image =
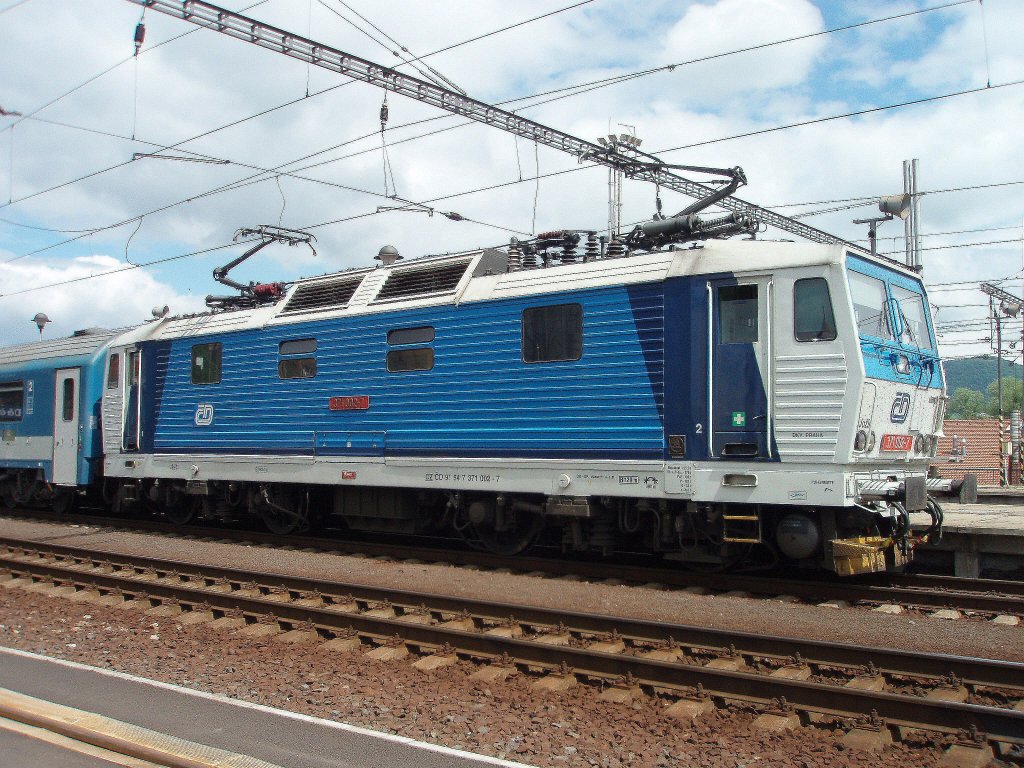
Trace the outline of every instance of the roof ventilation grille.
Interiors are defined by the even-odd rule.
[[[299,285],[283,309],[282,314],[317,310],[345,308],[363,278],[361,274],[357,277],[330,281],[319,281]]]
[[[393,301],[409,298],[437,295],[454,292],[469,266],[469,261],[459,262],[414,269],[408,268],[392,270],[377,296],[374,303]]]

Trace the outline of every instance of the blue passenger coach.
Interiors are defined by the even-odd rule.
[[[100,405],[105,364],[105,348],[116,333],[100,329],[88,329],[67,338],[43,341],[0,349],[0,495],[7,504],[56,503],[60,508],[73,500],[75,489],[89,485],[102,471],[102,452],[100,422]]]

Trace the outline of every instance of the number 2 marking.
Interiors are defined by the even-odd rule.
[[[703,434],[703,426],[700,422],[695,425],[695,430],[696,434]]]

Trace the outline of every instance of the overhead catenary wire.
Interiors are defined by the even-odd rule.
[[[665,70],[673,70],[677,67],[717,58],[733,55],[759,49],[792,42],[826,34],[830,34],[872,24],[890,21],[929,12],[944,10],[951,7],[964,4],[974,0],[957,0],[956,2],[948,3],[943,5],[880,18],[845,26],[794,37],[787,38],[753,46],[720,53],[683,62],[668,65],[650,70],[645,70],[631,74],[630,77],[643,75]],[[448,46],[420,57],[422,59],[475,41],[507,29],[511,29],[561,12],[577,7],[584,3],[577,3],[524,21],[495,31],[486,35],[477,36],[468,40]],[[276,110],[299,102],[304,99],[294,99],[272,108],[263,111],[237,121],[232,122],[195,136],[164,147],[164,149],[170,149],[206,136],[245,121],[259,117]],[[121,167],[124,164],[117,164],[99,172],[95,172],[33,194],[8,203],[21,202],[36,196],[47,193],[84,180],[95,177],[101,173]],[[534,94],[536,95],[507,100],[499,103],[501,105],[530,99],[542,94]],[[321,94],[357,81],[351,79],[320,92]],[[450,116],[443,115],[416,122],[426,122],[432,120],[443,119]],[[191,30],[171,39],[174,40],[179,39],[185,35],[198,30]],[[251,8],[261,4],[267,0],[262,0],[246,8]],[[598,84],[605,83],[610,84],[607,78],[600,81],[594,81]],[[569,93],[558,98],[566,98],[579,94]],[[451,130],[459,126],[453,126],[443,130]],[[279,168],[287,167],[290,163],[279,166]],[[533,104],[528,107],[540,106],[538,104]],[[467,122],[460,125],[468,125],[473,123]]]
[[[258,118],[275,111],[303,101],[303,97],[287,101],[273,107],[223,125],[169,145],[161,145],[160,151],[177,148],[182,144],[189,143],[250,120]],[[0,209],[9,205],[27,200],[86,180],[107,172],[123,167],[126,163],[119,163],[15,200],[10,198],[7,204],[0,205]],[[585,3],[577,3],[518,23],[465,41],[447,46],[444,50],[450,50],[505,30],[514,28],[569,10]],[[129,57],[101,72],[19,119],[23,120],[31,116],[71,94],[106,74],[127,61],[132,59]],[[324,89],[313,95],[321,95],[358,81],[353,79],[349,79],[343,82]],[[195,32],[199,29],[195,28],[150,47],[151,50]],[[267,171],[271,173],[303,159],[300,158]],[[247,10],[263,4],[269,0],[259,0],[259,1],[242,9]],[[14,127],[20,120],[0,130],[0,132]],[[417,59],[422,59],[434,54],[427,54]],[[310,97],[307,91],[305,99]]]
[[[409,65],[426,79],[444,87],[449,87],[465,95],[464,90],[430,65],[416,66],[414,62],[422,58],[407,59],[389,46],[360,27],[331,7],[323,0],[316,0],[319,4],[401,60],[403,64]],[[332,0],[348,10],[404,52],[411,54],[408,49],[371,22],[342,0]]]
[[[31,0],[16,0],[16,2],[3,8],[0,8],[0,15],[1,15],[16,8],[29,2]]]
[[[0,128],[0,133],[13,128],[20,122],[55,104],[99,79],[124,64],[132,60],[135,56],[128,56],[76,85],[50,100],[24,114],[12,124]],[[198,31],[198,29],[189,29],[157,44],[149,46],[147,50],[151,51],[181,39]],[[242,10],[249,10],[270,1],[268,0],[258,0],[257,2],[244,6]]]
[[[297,161],[293,161],[283,164],[275,169],[266,169],[246,179],[240,180],[231,185],[226,185],[220,188],[201,195],[186,198],[176,203],[162,208],[161,210],[165,210],[175,205],[190,201],[214,193],[221,191],[226,191],[232,188],[237,188],[242,185],[253,183],[253,180],[264,174],[272,174],[276,172],[280,169],[301,161],[301,159]],[[985,185],[978,185],[950,188],[942,190],[938,190],[927,192],[930,194],[935,194],[941,192],[961,191],[967,189],[973,189],[990,187],[1005,186],[1013,184],[1019,184],[1024,183],[1024,181],[1012,181],[1008,182],[1002,182]],[[524,178],[519,180],[511,182],[505,182],[485,187],[479,188],[463,194],[467,194],[474,193],[478,191],[484,191],[503,186],[509,186],[522,181],[533,181],[535,178]],[[575,166],[575,167],[552,173],[542,175],[540,178],[548,178],[552,176],[576,172],[584,169],[589,166]],[[50,190],[46,190],[21,198],[14,202],[20,202],[31,197],[43,194],[47,191],[69,185],[76,182],[71,181],[55,187]],[[961,95],[987,89],[971,89],[973,90],[957,92],[941,97],[932,97],[935,98],[945,98],[956,95]],[[813,122],[822,122],[828,119],[837,119],[843,117],[849,116],[848,112],[842,115],[838,115],[831,118],[819,118]],[[799,123],[782,126],[779,126],[768,130],[781,130],[799,125],[803,125],[805,123]],[[902,105],[899,104],[876,108],[867,111],[878,111],[882,109],[892,109]],[[324,161],[298,170],[307,170],[313,167],[319,167],[326,164]],[[194,139],[180,141],[174,145],[164,146],[163,149],[172,148],[180,144],[186,143]],[[401,143],[421,138],[417,136],[408,138],[397,142],[392,142],[392,144]],[[83,179],[98,175],[105,171],[98,171],[74,181],[79,181]],[[310,179],[306,177],[295,176],[292,174],[295,178],[301,178],[323,184],[322,180]],[[93,231],[99,231],[121,225],[119,224],[106,227],[98,228]],[[49,246],[41,250],[50,250],[48,249],[67,243],[62,243]],[[40,251],[24,254],[14,258],[22,258]],[[218,128],[207,132],[201,135],[208,135],[222,128]],[[717,140],[710,140],[699,143],[704,145],[712,143]],[[282,107],[278,106],[265,110],[265,113]],[[731,140],[734,136],[724,137],[720,141]],[[105,170],[109,170],[127,164],[122,163]],[[242,122],[255,116],[251,116],[235,122]],[[353,141],[366,138],[369,134],[357,138]],[[449,130],[452,128],[446,128],[432,133],[437,133],[445,130]],[[659,150],[659,152],[664,153],[673,150]],[[265,179],[260,181],[272,178],[272,175],[268,175]],[[306,157],[314,156],[319,153],[312,153],[312,155],[307,155]],[[1012,84],[1020,84],[1024,81],[1018,81]],[[361,154],[363,152],[357,152],[350,156]],[[134,216],[127,221],[134,221]],[[353,81],[349,81],[339,85],[343,85]],[[911,103],[919,103],[917,100]],[[437,118],[430,118],[427,120],[432,120]],[[779,208],[784,206],[775,206]],[[424,121],[416,121],[419,122],[426,122]],[[338,185],[344,187],[345,185]],[[4,207],[2,204],[0,208]]]
[[[460,195],[468,194],[472,194],[470,193],[461,193]],[[552,175],[556,175],[554,174],[545,174],[545,176]],[[494,188],[492,187],[487,187],[490,188]],[[540,174],[537,175],[540,176]]]

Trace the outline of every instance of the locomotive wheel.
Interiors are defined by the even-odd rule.
[[[264,507],[260,512],[261,519],[268,530],[277,535],[290,535],[297,532],[301,529],[303,520],[298,516],[288,512],[272,508]]]
[[[519,554],[527,549],[534,543],[544,526],[543,516],[532,512],[518,511],[516,515],[516,524],[508,529],[500,531],[496,530],[491,519],[482,520],[478,523],[472,523],[472,529],[480,543],[486,550],[499,555],[510,556]]]
[[[178,495],[177,498],[167,504],[164,508],[163,512],[168,521],[176,525],[183,526],[187,525],[194,521],[198,514],[202,506],[203,502],[202,498]]]
[[[278,489],[273,493],[267,488],[262,488],[262,502],[259,506],[259,515],[268,530],[277,535],[291,535],[306,529],[308,525],[308,498],[300,492]]]

